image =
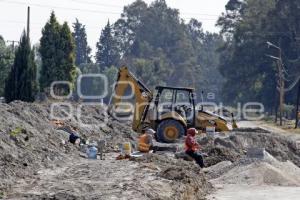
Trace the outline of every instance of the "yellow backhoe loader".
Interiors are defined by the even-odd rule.
[[[169,87],[161,86],[156,86],[154,93],[149,90],[146,86],[131,73],[129,71],[127,67],[120,67],[114,93],[111,104],[111,112],[117,112],[123,109],[123,114],[129,111],[124,111],[129,107],[124,104],[123,101],[126,91],[131,87],[131,91],[134,95],[133,110],[132,129],[137,132],[141,133],[142,130],[146,128],[151,128],[156,130],[156,139],[161,142],[170,143],[174,142],[179,138],[185,135],[187,128],[194,127],[200,130],[206,130],[207,127],[215,127],[216,131],[230,131],[226,119],[202,109],[197,109],[195,103],[194,88]],[[237,127],[234,121],[233,119],[234,127]]]

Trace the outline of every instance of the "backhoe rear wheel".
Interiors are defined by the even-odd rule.
[[[170,143],[174,143],[177,139],[182,137],[185,133],[185,129],[183,125],[178,121],[172,119],[168,119],[161,122],[160,123],[158,126],[157,131],[157,138],[159,142]]]

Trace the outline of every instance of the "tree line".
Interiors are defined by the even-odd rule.
[[[217,24],[221,29],[221,33],[225,40],[225,44],[219,50],[221,58],[219,68],[221,73],[225,79],[223,87],[223,100],[228,103],[239,102],[247,102],[251,101],[262,102],[267,110],[271,113],[277,112],[278,106],[278,66],[279,48],[281,48],[286,88],[285,97],[286,109],[290,105],[295,105],[296,97],[298,88],[296,83],[300,74],[300,22],[300,1],[296,0],[229,0],[226,6],[226,10],[220,17]]]
[[[73,33],[66,22],[62,24],[58,22],[53,11],[49,20],[43,28],[40,42],[35,49],[24,51],[22,50],[30,47],[30,40],[26,41],[25,32],[15,53],[17,55],[17,51],[23,52],[23,56],[15,56],[11,70],[6,82],[7,92],[0,94],[5,96],[8,102],[17,99],[28,101],[32,101],[35,94],[39,91],[45,91],[53,81],[68,81],[75,84],[74,80],[81,73],[103,73],[108,77],[110,85],[110,94],[119,66],[127,65],[133,73],[151,88],[157,85],[188,86],[197,88],[198,95],[203,90],[214,93],[219,97],[223,80],[218,70],[219,54],[216,50],[224,41],[220,35],[203,31],[201,22],[194,19],[187,22],[180,18],[179,10],[168,7],[165,0],[157,0],[149,5],[141,0],[137,0],[124,8],[120,18],[111,25],[109,21],[102,31],[96,46],[96,52],[94,58],[91,54],[91,49],[87,42],[86,28],[77,18],[73,26]],[[82,80],[81,88],[88,94],[99,94],[99,80]],[[19,85],[22,85],[31,81],[32,89],[30,96],[21,97],[10,92],[16,90],[22,96]],[[28,66],[30,73],[36,73],[33,69],[37,68],[37,74],[31,74],[32,80],[25,80],[15,73],[24,73],[18,69],[25,69],[23,65]],[[12,82],[19,82],[17,85]],[[104,99],[108,102],[109,98]]]
[[[72,25],[72,32],[67,23],[60,24],[57,20],[53,11],[42,31],[42,37],[39,44],[35,49],[27,45],[29,41],[22,42],[23,36],[17,50],[13,52],[0,37],[0,68],[1,72],[0,81],[0,96],[6,92],[3,86],[6,79],[8,93],[21,88],[18,84],[26,84],[22,82],[13,84],[15,78],[20,79],[21,76],[17,74],[28,68],[28,73],[35,73],[32,69],[37,68],[37,75],[26,75],[32,82],[30,87],[34,91],[29,95],[33,95],[38,91],[43,91],[48,88],[53,81],[60,80],[69,81],[77,85],[73,82],[79,74],[94,73],[101,73],[107,75],[110,86],[110,95],[119,66],[126,65],[140,79],[151,88],[157,85],[164,85],[196,88],[198,99],[202,92],[214,94],[208,101],[223,101],[228,105],[235,105],[239,102],[243,103],[251,101],[262,102],[270,112],[275,112],[278,107],[278,97],[277,84],[278,76],[276,60],[266,56],[278,57],[278,49],[267,47],[267,42],[271,42],[281,48],[286,78],[287,87],[292,86],[300,73],[299,66],[300,36],[299,11],[300,3],[296,0],[229,0],[217,23],[221,30],[220,33],[203,32],[202,23],[196,19],[182,20],[179,10],[168,7],[165,0],[157,0],[148,5],[143,0],[137,0],[131,4],[125,7],[119,19],[113,23],[108,22],[102,30],[96,46],[95,56],[91,52],[91,48],[87,42],[86,26],[77,19]],[[86,94],[98,94],[100,90],[99,81],[87,79],[82,81],[82,88]],[[285,94],[285,104],[294,104],[298,87],[292,87]],[[20,97],[10,94],[12,98],[7,97],[9,101]],[[3,59],[4,54],[10,58]],[[26,97],[21,100],[34,99]],[[23,62],[28,63],[25,68]],[[23,47],[29,49],[24,51]],[[104,99],[108,102],[109,98]]]

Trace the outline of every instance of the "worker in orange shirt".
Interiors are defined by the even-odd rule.
[[[155,134],[155,131],[152,129],[148,129],[143,132],[143,133],[139,138],[138,145],[138,149],[141,153],[142,152],[146,153],[153,149],[153,138]]]
[[[197,142],[195,138],[195,135],[199,132],[194,128],[189,128],[187,131],[187,136],[185,140],[185,150],[186,154],[187,154],[195,160],[198,165],[202,168],[204,167],[204,163],[202,155],[199,152],[198,154],[198,150],[200,150],[200,146]]]

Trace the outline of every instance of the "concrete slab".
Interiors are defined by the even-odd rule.
[[[254,158],[263,159],[265,156],[265,148],[253,147],[249,148],[247,148],[247,157],[250,158]]]

